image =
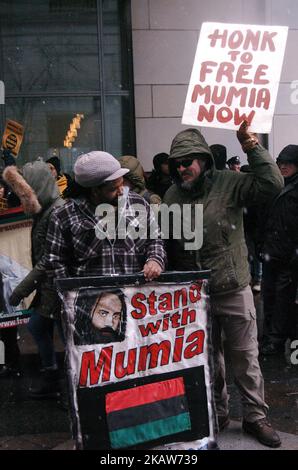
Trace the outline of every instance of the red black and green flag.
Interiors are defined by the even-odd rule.
[[[183,377],[152,383],[106,394],[106,401],[105,405],[109,432],[109,436],[112,448],[120,448],[133,446],[137,444],[154,440],[167,436],[186,431],[191,429],[191,424]]]
[[[19,207],[6,209],[0,212],[0,225],[1,227],[7,224],[14,224],[14,223],[26,220],[29,221],[31,220],[29,216],[24,213],[22,208],[20,205]]]

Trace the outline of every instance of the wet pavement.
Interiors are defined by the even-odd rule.
[[[21,357],[22,375],[18,377],[0,378],[0,450],[12,450],[19,449],[23,450],[27,449],[31,450],[40,449],[52,449],[70,439],[71,439],[70,424],[68,412],[63,409],[61,402],[55,399],[43,400],[34,400],[27,396],[29,388],[38,384],[40,363],[35,346],[25,326],[19,327],[19,346],[22,353]],[[63,370],[63,348],[57,336],[56,341],[58,352],[57,356],[60,369]],[[63,385],[63,374],[61,371],[61,385]]]
[[[297,436],[297,450],[298,448],[298,365],[292,365],[290,359],[290,353],[292,352],[289,348],[289,343],[287,345],[285,354],[281,353],[277,355],[264,357],[260,356],[259,360],[265,383],[265,397],[266,401],[269,406],[269,412],[268,416],[274,427],[279,431],[286,433],[291,433]],[[227,371],[228,390],[230,395],[230,411],[232,419],[241,420],[241,405],[238,390],[234,384],[228,366]],[[259,294],[254,297],[256,306],[259,340],[262,334],[263,310],[261,295]],[[228,358],[225,362],[229,363]]]
[[[62,449],[71,450],[74,446],[71,436],[69,414],[63,408],[61,403],[56,400],[34,400],[29,398],[27,394],[28,389],[38,381],[40,364],[35,347],[24,325],[19,328],[20,337],[19,344],[22,351],[22,365],[23,373],[21,377],[13,377],[0,380],[0,450],[29,450]],[[282,449],[298,450],[298,366],[290,365],[286,360],[283,354],[266,358],[261,358],[260,362],[265,381],[266,399],[270,407],[269,418],[276,429],[282,433],[283,443]],[[241,432],[241,405],[238,391],[228,375],[228,388],[230,395],[230,410],[232,421],[228,429],[221,433],[218,440],[221,449],[232,449],[249,450],[258,449],[267,450],[267,448],[258,444],[255,440]],[[63,369],[63,358],[62,347],[57,337],[57,344],[59,349],[58,358],[61,369]]]
[[[260,358],[260,363],[264,378],[265,384],[265,397],[266,401],[269,406],[269,418],[275,428],[280,431],[297,435],[297,450],[298,448],[298,366],[291,366],[287,364],[284,356],[282,354],[275,356]],[[230,377],[228,388],[230,396],[230,413],[232,418],[236,420],[241,420],[241,407],[240,398],[236,386],[232,383]]]

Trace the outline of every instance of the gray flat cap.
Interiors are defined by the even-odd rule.
[[[75,181],[83,187],[96,187],[106,182],[113,181],[119,178],[129,172],[129,169],[122,168],[118,160],[109,153],[101,151],[93,151],[79,156],[74,166]]]

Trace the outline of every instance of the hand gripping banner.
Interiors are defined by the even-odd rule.
[[[147,449],[172,450],[206,449],[215,447],[214,426],[215,417],[212,386],[212,369],[210,339],[210,324],[207,289],[209,272],[175,272],[162,274],[157,282],[145,283],[143,274],[110,277],[74,278],[56,281],[62,295],[64,306],[63,323],[65,328],[67,344],[67,370],[72,412],[72,428],[78,449],[114,450],[119,449]]]

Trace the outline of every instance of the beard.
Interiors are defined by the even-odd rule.
[[[202,179],[202,175],[199,175],[198,177],[191,181],[184,181],[181,179],[179,184],[180,188],[186,191],[190,191],[194,189],[197,185],[200,180]]]
[[[101,328],[103,329],[98,329],[93,327],[94,342],[97,343],[105,343],[119,341],[119,332],[117,329],[116,331],[109,327]]]
[[[188,191],[192,190],[196,182],[196,180],[192,180],[194,181],[182,181],[180,185],[181,188],[187,191]]]

